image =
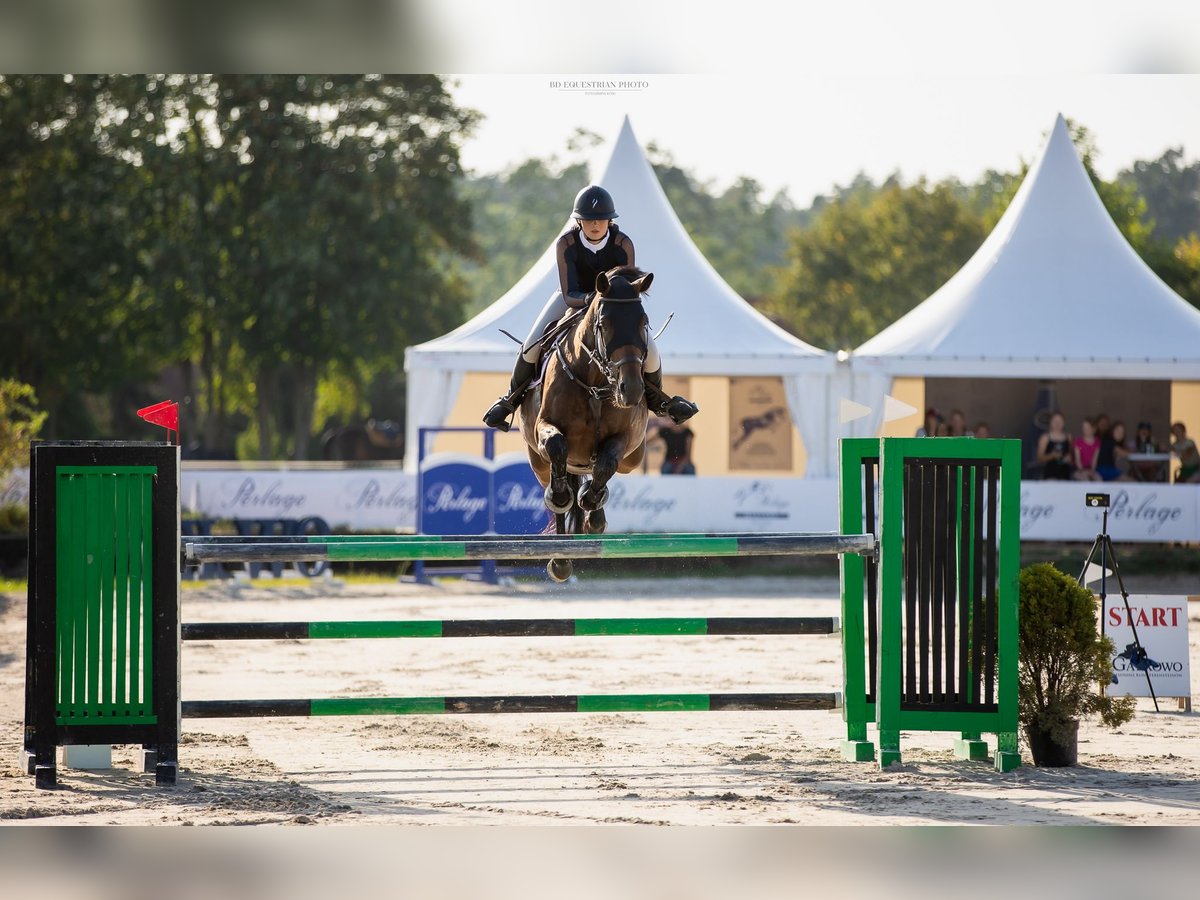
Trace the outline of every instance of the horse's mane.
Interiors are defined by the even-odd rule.
[[[606,273],[610,280],[619,277],[623,278],[630,282],[635,281],[646,274],[643,270],[635,266],[625,265],[608,270]]]

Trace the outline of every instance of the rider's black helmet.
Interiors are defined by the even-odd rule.
[[[603,188],[597,185],[589,185],[580,191],[576,197],[573,210],[573,217],[585,220],[610,220],[618,217],[611,194]]]

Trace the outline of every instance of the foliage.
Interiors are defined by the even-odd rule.
[[[774,281],[773,269],[783,261],[789,230],[807,223],[810,215],[795,209],[786,192],[777,193],[768,203],[762,201],[762,186],[752,178],[740,176],[723,192],[701,181],[677,165],[669,154],[650,143],[647,153],[660,183],[672,207],[699,250],[736,292],[753,303],[763,297],[772,289]]]
[[[808,229],[793,232],[785,263],[764,309],[805,341],[825,348],[854,348],[916,306],[957,271],[983,241],[983,226],[946,183],[930,186],[921,180],[907,187],[894,182],[875,192],[859,190],[826,205]]]
[[[137,198],[145,174],[117,155],[108,138],[128,128],[127,97],[137,91],[137,80],[105,76],[2,76],[0,83],[0,293],[0,332],[9,337],[0,360],[0,376],[12,376],[35,386],[50,416],[50,432],[63,434],[84,416],[76,395],[86,391],[104,391],[134,379],[151,377],[161,359],[153,336],[160,326],[162,311],[146,288],[138,244],[148,227]]]
[[[1169,148],[1158,159],[1150,161],[1138,161],[1118,175],[1118,180],[1129,187],[1146,201],[1148,218],[1153,222],[1153,237],[1167,245],[1177,242],[1200,229],[1200,160],[1185,163],[1182,148]]]
[[[1022,568],[1019,578],[1019,716],[1022,724],[1047,730],[1056,741],[1068,735],[1069,723],[1094,714],[1108,727],[1116,727],[1132,718],[1135,702],[1131,697],[1115,698],[1099,693],[1099,687],[1111,683],[1113,642],[1099,633],[1093,593],[1047,562]]]
[[[553,157],[547,160],[531,159],[503,173],[478,177],[462,182],[459,196],[471,207],[478,258],[460,264],[469,295],[469,312],[478,312],[507,292],[528,270],[561,232],[569,218],[574,196],[587,181],[586,167],[581,163],[563,164]]]
[[[21,534],[27,533],[29,511],[27,505],[17,504],[0,505],[0,535]]]
[[[453,106],[440,80],[431,76],[33,76],[0,78],[0,296],[12,299],[0,309],[0,329],[25,337],[0,363],[0,374],[13,374],[37,386],[51,412],[51,431],[65,432],[80,392],[120,392],[131,380],[145,385],[164,369],[182,390],[182,431],[212,447],[232,448],[236,432],[255,416],[262,454],[306,457],[319,384],[331,366],[395,365],[403,346],[435,336],[461,321],[466,288],[445,266],[445,258],[473,253],[468,206],[456,195],[459,144],[476,116]]]
[[[8,474],[13,468],[29,464],[29,442],[37,437],[46,419],[46,413],[39,410],[36,394],[31,386],[11,379],[0,378],[0,479]]]

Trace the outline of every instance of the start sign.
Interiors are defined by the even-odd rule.
[[[1187,596],[1129,595],[1127,608],[1120,594],[1106,596],[1104,613],[1104,631],[1116,646],[1113,661],[1113,682],[1108,691],[1111,695],[1150,696],[1147,674],[1157,697],[1190,698],[1189,646],[1188,639],[1188,600]],[[1142,653],[1135,644],[1133,632],[1135,627]]]

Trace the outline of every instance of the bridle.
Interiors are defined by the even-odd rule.
[[[604,385],[592,385],[585,383],[573,369],[565,355],[564,348],[565,340],[559,340],[556,350],[563,370],[571,380],[587,393],[595,404],[615,397],[619,371],[625,366],[636,365],[640,368],[645,364],[645,350],[640,352],[635,351],[615,360],[610,359],[601,334],[601,315],[598,310],[593,321],[593,340],[595,351],[583,342],[582,347],[589,359],[590,365],[594,365],[603,377]],[[640,298],[605,298],[597,297],[594,302],[605,303],[641,303]]]

